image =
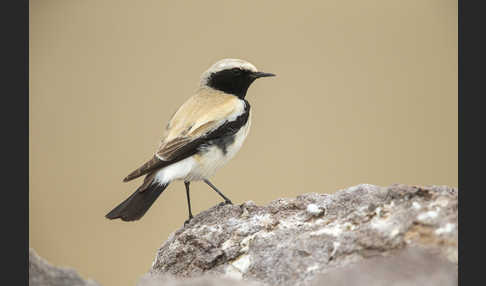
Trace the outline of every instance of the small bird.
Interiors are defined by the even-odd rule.
[[[271,73],[259,72],[255,66],[246,61],[238,59],[222,59],[214,64],[201,75],[200,83],[196,93],[181,106],[172,117],[166,127],[165,134],[153,157],[122,180],[126,182],[145,175],[144,181],[136,191],[106,215],[107,219],[115,219],[119,218],[124,221],[134,221],[140,219],[172,181],[183,180],[185,185],[188,206],[189,218],[185,223],[189,222],[193,217],[190,200],[190,182],[202,180],[221,196],[226,204],[233,203],[208,180],[217,170],[228,162],[238,152],[249,132],[251,122],[250,109],[250,104],[245,98],[249,86],[258,78],[276,76]]]

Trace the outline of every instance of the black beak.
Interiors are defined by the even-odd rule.
[[[262,72],[256,72],[252,73],[252,75],[255,79],[258,78],[265,77],[269,77],[276,76],[275,74]]]

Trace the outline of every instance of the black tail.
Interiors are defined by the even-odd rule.
[[[162,185],[154,183],[140,191],[142,188],[137,189],[133,194],[107,214],[105,218],[111,219],[115,219],[119,218],[124,221],[132,221],[140,219],[152,205],[159,196],[166,188],[169,184]]]

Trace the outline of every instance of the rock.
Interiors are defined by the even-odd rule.
[[[291,285],[328,286],[387,285],[391,286],[426,285],[457,285],[458,228],[457,207],[457,189],[444,186],[433,186],[419,187],[403,185],[384,187],[369,185],[359,185],[329,195],[313,193],[301,195],[296,198],[284,198],[276,200],[265,206],[258,206],[250,201],[240,205],[218,205],[197,215],[190,223],[173,233],[158,251],[150,272],[140,279],[138,286],[212,286],[229,285],[238,286]],[[100,286],[95,281],[82,279],[73,269],[52,266],[30,249],[29,262],[29,285],[58,286]]]
[[[435,254],[426,256],[438,258],[418,270],[436,269],[438,282],[447,273],[454,275],[456,271],[450,271],[451,265],[457,269],[458,244],[457,189],[444,186],[428,186],[422,187],[399,185],[384,187],[363,184],[330,194],[309,193],[293,198],[278,199],[265,206],[258,206],[250,201],[240,205],[218,205],[197,215],[189,224],[174,232],[158,251],[148,276],[169,275],[179,278],[213,275],[259,282],[269,285],[317,285],[318,281],[326,281],[326,285],[352,285],[351,279],[365,279],[366,272],[375,273],[374,278],[383,277],[390,279],[420,281],[405,274],[418,267],[413,267],[420,255],[407,253],[404,259],[394,258],[402,249],[419,248]],[[394,264],[404,271],[382,273],[379,269],[390,269]],[[400,261],[410,261],[409,266],[401,266]],[[341,278],[348,279],[348,283],[339,284]],[[432,280],[426,285],[439,285]],[[330,284],[325,279],[338,282]],[[388,285],[413,285],[401,283]],[[376,282],[367,285],[383,285]],[[435,263],[441,259],[445,262]]]
[[[155,274],[145,274],[140,280],[137,286],[225,286],[229,285],[236,286],[264,286],[263,284],[255,282],[244,281],[221,277],[211,276],[203,276],[194,278],[180,279],[174,277],[169,275]]]
[[[37,255],[35,251],[31,247],[29,250],[29,286],[98,286],[100,285],[91,280],[85,280],[80,277],[75,270],[68,268],[64,268],[56,267],[51,265],[46,261]]]
[[[317,286],[321,285],[332,286],[358,286],[362,285],[385,286],[414,286],[418,285],[437,286],[451,286],[458,285],[457,265],[432,252],[417,248],[410,247],[393,255],[386,257],[382,256],[365,259],[357,263],[335,269],[324,274],[318,275],[316,279],[312,281],[311,286]]]
[[[337,268],[324,274],[320,274],[308,284],[311,286],[318,286],[322,285],[331,286],[359,286],[363,285],[384,286],[414,286],[418,285],[437,286],[449,286],[458,285],[457,265],[445,259],[436,253],[425,250],[421,248],[407,247],[402,251],[398,251],[389,256],[378,256],[362,260],[357,263],[352,263],[346,266]],[[228,285],[237,286],[262,286],[264,284],[240,280],[237,280],[219,277],[209,277],[203,276],[195,278],[180,279],[167,275],[158,274],[152,275],[147,274],[142,278],[137,286],[224,286]]]

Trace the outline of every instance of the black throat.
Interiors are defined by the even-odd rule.
[[[242,70],[238,68],[234,68],[232,69],[224,70],[214,73],[209,77],[207,85],[217,90],[223,91],[223,92],[234,95],[241,99],[245,98],[247,91],[249,87],[253,82],[256,78],[254,77],[252,72],[247,70]]]

